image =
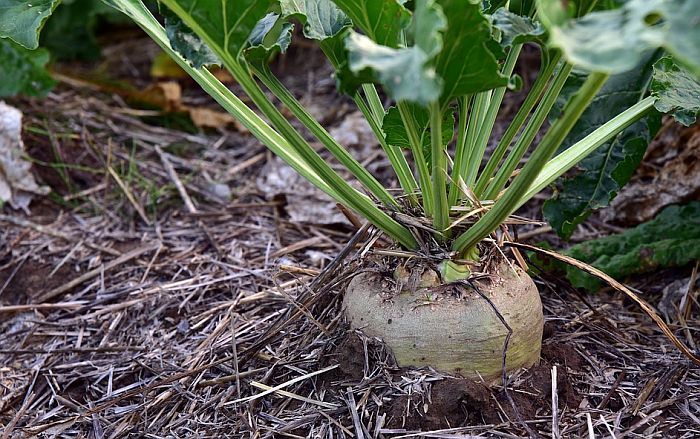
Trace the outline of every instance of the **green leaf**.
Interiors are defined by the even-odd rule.
[[[444,29],[446,20],[440,9],[433,0],[419,0],[416,4],[416,8],[410,30],[415,41],[413,46],[396,49],[376,43],[366,36],[351,31],[346,40],[346,47],[349,53],[349,67],[352,72],[358,74],[370,69],[389,95],[396,101],[407,101],[419,103],[425,106],[439,98],[442,88],[442,82],[430,65],[431,58],[440,51],[441,46],[440,31]]]
[[[36,49],[39,44],[39,34],[44,24],[53,11],[60,2],[60,0],[38,0],[29,2],[17,0],[0,0],[0,38],[9,38],[21,45],[29,49]]]
[[[506,0],[482,0],[482,9],[486,14],[490,14],[498,9],[507,5],[508,1]]]
[[[261,62],[267,64],[272,57],[278,53],[285,53],[290,44],[292,36],[293,24],[280,19],[278,14],[274,13],[269,13],[259,21],[258,25],[253,30],[249,39],[251,47],[245,48],[245,55],[247,60],[252,63]]]
[[[223,56],[228,56],[235,60],[239,57],[242,51],[247,45],[251,33],[258,23],[267,13],[270,8],[277,1],[273,0],[227,0],[204,2],[197,0],[163,0],[161,1],[177,15],[181,17],[186,15],[192,19],[187,21],[193,31],[203,39],[211,48],[218,47],[221,52],[216,55]]]
[[[669,51],[695,74],[700,76],[700,9],[696,0],[629,0],[618,9],[593,12],[578,19],[569,20],[561,8],[561,0],[538,0],[539,15],[550,33],[550,44],[561,49],[568,60],[572,63],[593,71],[619,73],[635,68],[647,51],[663,47]]]
[[[666,208],[652,220],[622,233],[578,244],[567,250],[566,254],[598,268],[614,278],[620,280],[632,275],[654,271],[661,267],[681,266],[693,261],[700,259],[700,202],[695,201],[683,206],[671,206]],[[567,266],[567,275],[573,285],[593,291],[600,287],[599,280],[573,267]]]
[[[8,39],[0,39],[0,79],[0,97],[7,97],[19,94],[42,97],[48,93],[55,83],[44,67],[49,62],[49,52],[44,49],[29,50]]]
[[[444,87],[441,97],[443,103],[448,102],[457,97],[508,85],[508,78],[500,74],[500,67],[497,60],[505,56],[498,43],[493,40],[491,29],[488,19],[482,14],[480,6],[469,1],[461,0],[441,0],[437,3],[442,7],[443,13],[447,20],[447,28],[443,35],[443,47],[435,62],[435,69],[438,75],[443,81]]]
[[[509,11],[521,16],[529,16],[534,9],[535,5],[535,0],[510,0],[508,3],[508,7]]]
[[[406,131],[400,112],[397,107],[390,107],[384,118],[382,128],[385,134],[386,141],[389,145],[409,149],[411,147],[408,133]],[[430,119],[429,111],[421,106],[414,104],[407,104],[410,109],[410,113],[421,140],[422,150],[427,164],[431,164],[431,136],[429,127]],[[449,108],[443,113],[442,128],[442,140],[444,145],[448,144],[454,135],[454,127],[455,123],[454,110]]]
[[[166,7],[160,7],[161,14],[164,18],[164,27],[168,38],[173,49],[189,62],[195,68],[199,68],[203,66],[220,65],[221,61],[205,43],[174,13]]]
[[[368,37],[376,43],[380,45],[387,46],[391,48],[397,48],[399,44],[401,36],[401,32],[408,24],[410,20],[410,12],[401,4],[404,3],[396,0],[334,0],[334,3],[347,14],[355,25]]]
[[[307,38],[317,40],[322,50],[333,66],[339,71],[338,75],[347,78],[341,82],[347,85],[353,81],[354,85],[347,91],[352,92],[361,84],[362,80],[351,81],[349,78],[353,76],[348,67],[348,54],[344,43],[348,30],[353,26],[350,18],[330,0],[280,0],[282,15],[286,18],[294,17],[300,20],[304,25],[303,31]]]
[[[558,234],[566,238],[572,234],[576,226],[584,221],[593,211],[607,206],[620,190],[629,180],[642,159],[648,144],[654,136],[659,126],[659,114],[653,114],[637,122],[619,134],[611,141],[597,148],[585,159],[577,165],[578,173],[572,178],[564,179],[561,189],[551,199],[546,201],[543,208],[544,216]],[[629,72],[613,76],[607,82],[573,128],[559,150],[565,150],[643,98],[650,80],[653,62],[657,56],[653,54],[648,54],[645,62]],[[579,74],[570,76],[557,104],[562,108],[566,98],[578,89],[585,79],[585,75]]]
[[[282,15],[286,17],[294,16],[304,23],[303,33],[307,38],[321,41],[335,36],[352,25],[349,17],[330,0],[280,0]]]
[[[399,49],[395,49],[377,44],[367,37],[352,31],[346,39],[346,47],[350,53],[349,64],[350,70],[354,73],[359,73],[370,68],[375,74],[377,79],[384,87],[387,93],[394,99],[398,101],[402,100],[419,103],[425,106],[429,103],[438,99],[441,92],[441,84],[433,69],[427,65],[429,60],[425,52],[416,46]]]
[[[664,57],[655,64],[652,85],[651,84],[652,94],[658,98],[655,104],[656,109],[664,113],[670,114],[680,123],[686,126],[692,125],[700,112],[700,82],[686,71],[676,65],[670,57]]]
[[[491,20],[492,25],[500,31],[500,44],[504,47],[508,47],[514,44],[523,44],[529,42],[536,42],[541,45],[544,45],[545,33],[544,27],[538,22],[536,22],[526,16],[521,16],[513,13],[504,8],[500,8],[493,13]]]
[[[67,60],[95,60],[100,57],[101,51],[95,33],[100,23],[127,20],[118,11],[102,2],[91,0],[82,0],[68,1],[64,0],[55,10],[41,31],[40,46],[49,49],[54,59]]]

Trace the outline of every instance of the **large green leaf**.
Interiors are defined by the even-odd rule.
[[[380,44],[366,36],[354,33],[346,39],[346,46],[350,53],[350,69],[355,72],[371,69],[392,98],[425,104],[439,99],[445,105],[455,97],[507,85],[509,79],[501,75],[497,58],[503,55],[502,49],[492,37],[489,21],[482,13],[480,5],[465,0],[420,0],[415,2],[415,10],[411,24],[407,29],[408,39],[413,45],[396,49]]]
[[[204,2],[197,0],[161,0],[164,4],[179,16],[186,16],[190,18],[187,23],[191,29],[213,48],[217,47],[222,52],[216,54],[221,57],[226,56],[236,60],[248,43],[249,36],[260,20],[267,14],[269,9],[277,1],[273,0],[225,0]]]
[[[18,94],[33,96],[45,96],[55,83],[44,67],[49,60],[49,53],[44,49],[29,50],[8,39],[0,39],[0,76],[0,97],[12,96]]]
[[[561,0],[538,0],[538,10],[543,21],[549,28],[551,45],[561,48],[568,60],[575,64],[590,70],[613,73],[620,73],[634,68],[640,61],[648,50],[663,47],[673,54],[677,60],[689,67],[694,74],[700,76],[700,10],[697,0],[630,0],[617,9],[605,11],[596,11],[575,20],[569,20],[566,13],[561,10],[562,4]]]
[[[370,69],[390,96],[397,101],[407,101],[419,103],[425,106],[439,98],[442,90],[442,81],[430,64],[431,58],[440,51],[441,45],[440,31],[445,28],[446,20],[440,9],[433,0],[419,0],[416,4],[416,8],[411,25],[411,30],[415,43],[411,47],[394,48],[379,44],[368,37],[352,31],[346,39],[346,47],[349,52],[349,67],[352,72],[359,73]]]
[[[361,73],[367,69],[371,69],[375,74],[377,79],[392,98],[398,101],[404,100],[425,105],[439,98],[441,91],[441,84],[433,68],[427,65],[429,60],[427,55],[417,46],[407,48],[395,49],[377,44],[367,37],[352,31],[346,39],[346,47],[350,54],[349,68],[355,73]]]
[[[615,279],[621,280],[635,274],[651,272],[661,267],[681,266],[696,260],[700,259],[700,202],[692,202],[684,206],[671,206],[666,208],[652,220],[620,234],[585,242],[574,246],[567,250],[566,254],[598,268]],[[593,291],[601,285],[599,280],[573,267],[566,266],[567,274],[573,285]]]
[[[17,0],[0,0],[0,38],[9,38],[29,49],[36,49],[39,44],[39,33],[45,22],[55,8],[60,2],[60,0],[33,0],[29,2]]]
[[[654,72],[652,84],[652,94],[658,98],[655,104],[657,110],[671,114],[679,122],[686,126],[693,124],[700,113],[700,82],[686,71],[675,64],[671,58],[666,57],[659,60],[654,66]]]
[[[402,5],[404,2],[397,0],[334,0],[335,4],[343,10],[352,21],[363,33],[377,44],[394,48],[398,47],[401,37],[401,31],[408,25],[410,18],[410,12]]]
[[[508,78],[501,74],[497,59],[502,57],[503,53],[499,44],[493,40],[489,20],[482,14],[480,5],[464,0],[439,0],[438,3],[442,8],[444,15],[447,19],[447,28],[443,35],[443,47],[435,62],[435,70],[444,83],[443,90],[441,97],[444,102],[448,102],[456,97],[508,85]]]
[[[409,136],[405,128],[399,109],[396,107],[390,107],[383,120],[382,130],[384,131],[387,144],[403,148],[410,149],[411,145]],[[418,105],[412,104],[408,104],[410,114],[413,120],[413,125],[418,131],[418,135],[420,138],[424,157],[427,163],[431,163],[431,138],[429,126],[430,124],[430,115],[428,110]],[[454,135],[454,130],[455,120],[453,108],[449,108],[443,113],[442,128],[442,141],[445,146],[450,142]]]
[[[641,161],[648,144],[654,136],[659,127],[659,115],[655,113],[637,122],[619,134],[611,141],[599,147],[577,165],[578,172],[575,176],[564,180],[559,191],[549,200],[545,202],[543,209],[544,216],[558,234],[567,238],[572,234],[576,226],[585,220],[592,211],[608,206],[623,185],[628,182],[634,171]],[[629,72],[613,76],[609,79],[574,127],[563,143],[561,149],[565,149],[582,139],[620,113],[635,104],[644,97],[651,77],[653,61],[657,58],[655,54],[648,54],[645,62]],[[564,105],[565,99],[577,90],[586,78],[584,74],[575,74],[570,77],[558,103],[560,107]]]

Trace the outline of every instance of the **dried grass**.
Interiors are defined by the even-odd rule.
[[[240,133],[221,131],[218,136],[195,135],[146,125],[117,102],[64,90],[43,103],[23,102],[33,126],[46,128],[47,133],[33,135],[34,141],[49,137],[56,150],[74,158],[76,148],[86,151],[81,160],[95,167],[63,200],[68,204],[57,212],[51,203],[36,207],[34,216],[0,215],[0,307],[0,422],[2,439],[28,437],[250,437],[369,438],[522,437],[525,432],[507,408],[498,405],[499,388],[491,389],[500,422],[479,422],[431,431],[406,430],[390,414],[402,411],[409,418],[422,417],[436,395],[430,390],[448,377],[430,370],[400,370],[379,342],[350,335],[342,320],[339,298],[347,278],[360,268],[362,249],[344,245],[352,238],[349,230],[286,222],[277,202],[261,198],[253,182],[261,164],[262,147]],[[561,403],[553,414],[550,401],[542,404],[526,422],[541,437],[700,438],[700,372],[674,350],[644,314],[618,296],[598,295],[582,298],[556,280],[540,281],[549,332],[544,348],[577,353],[581,364],[565,364],[575,356],[560,356],[554,373],[567,375],[568,390],[556,379],[547,395],[528,395],[527,373],[511,377],[511,393]],[[688,317],[686,333],[676,324],[673,329],[691,343],[699,316],[697,306]],[[232,187],[232,200],[222,200],[209,190],[211,182],[223,182]],[[199,151],[189,157],[166,152],[180,142]],[[581,401],[575,408],[566,404],[563,392],[574,392]]]

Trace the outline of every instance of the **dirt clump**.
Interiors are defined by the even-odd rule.
[[[401,428],[409,430],[430,430],[496,422],[500,422],[498,415],[498,407],[495,400],[491,396],[491,391],[482,384],[464,379],[454,378],[448,378],[433,384],[429,396],[417,394],[402,396],[391,402],[387,413],[387,428]]]
[[[517,415],[512,407],[505,392],[497,387],[490,388],[484,384],[461,378],[446,378],[432,384],[428,395],[417,393],[402,396],[392,401],[386,412],[388,428],[412,430],[432,430],[484,424],[496,424],[504,422],[517,422],[518,413],[523,419],[532,419],[544,413],[551,413],[551,367],[557,365],[557,388],[560,410],[566,408],[575,409],[583,399],[572,384],[571,372],[581,370],[584,364],[580,355],[573,349],[565,345],[551,344],[543,347],[542,362],[519,375],[509,384],[509,391],[517,409]]]

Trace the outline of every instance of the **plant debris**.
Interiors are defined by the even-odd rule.
[[[352,239],[347,228],[293,221],[276,200],[263,197],[255,182],[268,157],[261,146],[243,134],[225,129],[215,134],[189,134],[144,123],[118,98],[72,91],[62,86],[44,102],[18,101],[30,126],[46,128],[47,135],[32,134],[29,155],[40,153],[52,137],[58,154],[35,166],[36,173],[58,189],[56,201],[40,200],[32,215],[0,215],[0,422],[5,437],[220,437],[404,438],[411,437],[522,437],[526,433],[499,387],[490,388],[426,369],[400,370],[383,344],[348,331],[341,318],[340,299],[346,281],[360,268],[363,246],[377,237],[363,229]],[[543,437],[637,437],[694,438],[700,430],[700,371],[668,346],[667,339],[636,309],[619,296],[602,293],[584,299],[556,278],[539,280],[547,320],[541,365],[510,378],[509,389],[519,413],[535,433]],[[686,279],[688,271],[639,279],[652,302],[674,278]],[[694,327],[700,325],[700,310],[694,305],[685,321],[670,326],[692,344]],[[211,194],[212,181],[231,187],[230,201]],[[37,299],[73,281],[74,285],[43,302]],[[118,185],[106,167],[111,167],[124,185]],[[129,253],[135,257],[116,263]],[[310,257],[309,251],[327,258]]]
[[[46,195],[49,191],[48,187],[38,185],[31,172],[31,163],[26,160],[24,146],[22,139],[22,114],[19,110],[0,101],[0,207],[3,202],[7,202],[15,209],[21,209],[28,213],[28,207],[34,195]]]

